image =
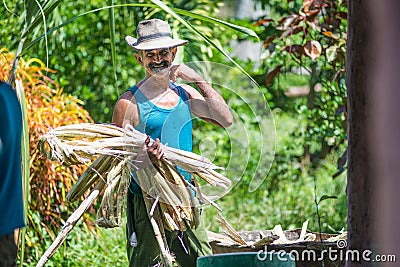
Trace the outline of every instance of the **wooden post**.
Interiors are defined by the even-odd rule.
[[[400,2],[396,0],[387,0],[383,1],[371,1],[370,7],[373,12],[371,18],[373,25],[370,30],[374,37],[374,41],[370,53],[374,55],[374,60],[370,74],[373,76],[373,86],[372,97],[374,104],[373,120],[369,131],[373,133],[371,140],[373,174],[374,179],[372,196],[374,211],[374,216],[376,223],[374,230],[374,247],[377,254],[386,258],[385,266],[397,266],[400,259],[400,215],[399,211],[400,195],[400,92],[400,58],[399,54],[400,40],[400,31],[398,27],[400,22]],[[388,257],[396,256],[397,263],[393,262],[394,258],[388,259]]]
[[[368,257],[374,262],[375,255],[384,257],[386,266],[396,266],[400,256],[400,247],[399,243],[400,235],[400,215],[398,207],[400,200],[400,117],[400,60],[399,51],[400,39],[399,22],[400,2],[396,0],[379,1],[353,0],[349,2],[349,12],[347,50],[347,79],[349,118],[348,125],[349,129],[348,196],[348,250],[357,250],[361,253],[366,250],[370,250],[374,253]],[[345,266],[371,266],[371,262],[361,261],[362,262],[348,261]]]
[[[36,266],[37,267],[43,267],[50,258],[57,250],[65,239],[85,212],[99,195],[105,184],[101,179],[94,188],[90,194],[81,204],[68,219],[63,227],[61,231],[51,245],[46,251],[40,259]]]
[[[348,2],[348,30],[347,47],[346,80],[348,99],[348,166],[347,189],[348,219],[348,239],[347,250],[355,250],[362,251],[371,249],[371,221],[372,217],[371,182],[371,169],[372,162],[370,156],[372,152],[368,144],[371,103],[370,90],[371,78],[368,74],[368,67],[373,61],[369,49],[370,26],[369,1],[363,0],[352,0]],[[355,261],[347,261],[345,266],[371,266],[371,262]]]
[[[158,245],[159,245],[163,266],[169,267],[173,267],[173,259],[169,252],[168,245],[165,238],[165,234],[161,216],[159,213],[159,206],[158,208],[159,197],[156,198],[152,204],[149,200],[153,198],[142,191],[145,199],[144,201],[148,212],[149,219],[153,229]]]

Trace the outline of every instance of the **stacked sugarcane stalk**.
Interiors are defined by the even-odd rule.
[[[55,241],[42,257],[37,266],[43,266],[54,253],[86,209],[102,191],[104,191],[102,201],[98,212],[97,225],[104,227],[115,227],[120,225],[124,205],[124,201],[132,176],[136,179],[142,190],[148,214],[161,249],[163,261],[166,266],[171,266],[171,259],[164,239],[164,229],[185,231],[188,225],[196,227],[199,223],[198,212],[198,201],[194,196],[194,192],[202,203],[209,203],[219,209],[217,205],[200,191],[196,176],[201,178],[209,184],[227,189],[230,185],[230,180],[214,170],[221,169],[206,158],[193,153],[169,147],[163,146],[164,156],[160,161],[140,170],[135,166],[137,153],[142,149],[147,136],[128,125],[125,129],[109,124],[74,124],[53,129],[42,136],[39,142],[39,149],[50,159],[59,161],[66,165],[77,164],[86,164],[88,167],[71,189],[67,196],[68,201],[78,201],[90,188],[94,188],[89,195],[71,217],[72,223],[64,228]],[[187,181],[179,174],[176,165],[193,174],[193,184]],[[133,170],[136,175],[131,175]]]
[[[165,229],[170,230],[186,230],[186,226],[185,221],[190,222],[191,226],[197,226],[198,224],[196,213],[197,208],[195,204],[193,195],[190,190],[187,189],[181,177],[177,171],[172,169],[173,167],[161,161],[159,166],[155,168],[145,168],[140,170],[136,173],[143,192],[146,193],[145,202],[148,202],[155,198],[159,198],[160,215],[161,215],[163,223]]]
[[[50,159],[57,160],[65,164],[86,164],[98,156],[96,160],[88,167],[67,195],[67,200],[76,201],[90,188],[101,179],[106,186],[98,215],[97,223],[104,227],[115,227],[120,224],[124,203],[124,199],[127,192],[131,177],[130,172],[135,169],[135,159],[147,136],[128,125],[125,129],[109,124],[75,124],[52,129],[40,139],[39,147]],[[209,184],[227,189],[230,184],[230,180],[214,170],[220,168],[207,159],[194,153],[164,146],[164,157],[157,163],[135,173],[146,199],[159,197],[162,220],[166,229],[171,230],[186,230],[186,221],[192,226],[198,225],[198,216],[193,191],[197,193],[199,198],[213,204],[208,198],[201,193],[199,187],[190,188],[188,184],[176,169],[176,165],[204,180]]]

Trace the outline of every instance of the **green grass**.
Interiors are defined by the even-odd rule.
[[[99,266],[113,266],[117,267],[128,266],[128,262],[125,249],[126,240],[124,231],[124,227],[109,229],[98,228],[98,234],[96,235],[86,229],[79,223],[71,232],[64,243],[60,247],[56,253],[51,257],[45,266],[48,267],[76,267]],[[45,247],[36,247],[36,251],[31,248],[31,253],[24,258],[28,259],[24,262],[24,266],[35,266],[37,262],[44,252],[51,244],[52,240],[49,238],[45,240]]]
[[[290,87],[295,86],[304,86],[309,85],[310,75],[306,74],[298,74],[287,72],[289,73],[280,74],[278,78],[279,79],[278,82],[279,86],[281,89],[286,90]]]

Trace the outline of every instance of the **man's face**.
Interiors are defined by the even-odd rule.
[[[147,72],[152,75],[157,74],[161,74],[162,71],[170,67],[173,61],[175,54],[176,48],[172,48],[174,49],[161,49],[149,50],[141,51],[141,52],[137,57],[138,60],[141,65],[145,67]]]

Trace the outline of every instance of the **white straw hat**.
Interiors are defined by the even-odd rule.
[[[127,36],[125,39],[128,44],[133,48],[137,50],[149,50],[174,47],[184,45],[188,43],[188,40],[174,39],[171,38],[171,32],[169,24],[167,22],[157,19],[152,19],[139,22],[136,33],[138,38],[134,38],[131,36]]]

